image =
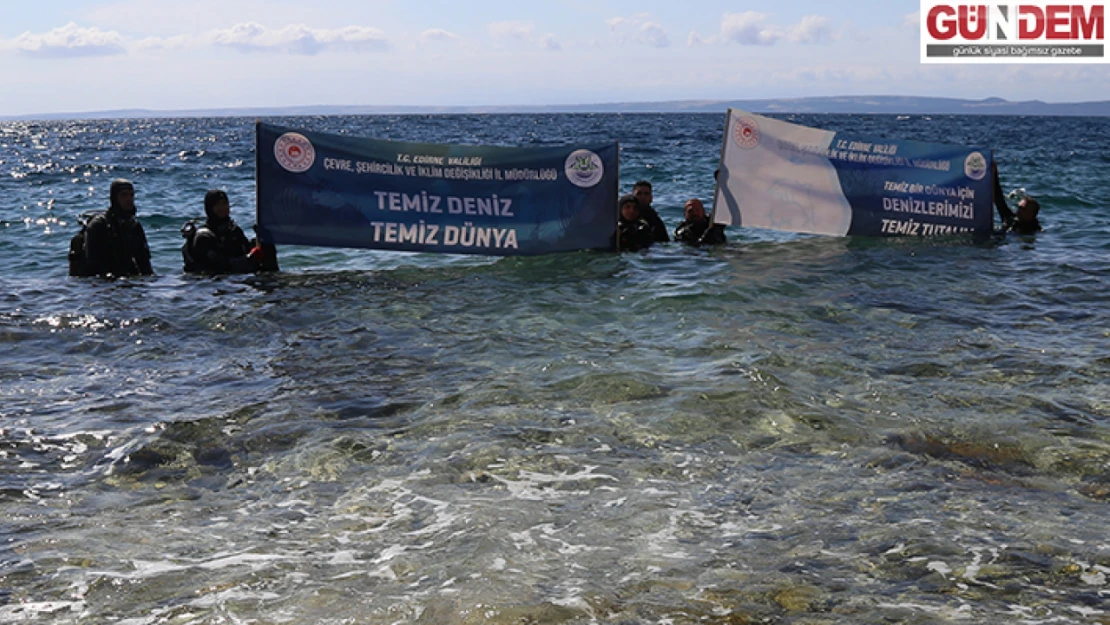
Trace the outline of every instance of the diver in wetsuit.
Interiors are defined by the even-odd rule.
[[[998,212],[1001,222],[1001,230],[997,231],[1000,235],[1011,232],[1026,235],[1034,234],[1042,230],[1038,217],[1040,206],[1037,200],[1029,196],[1024,196],[1019,200],[1016,215],[1006,204],[1004,193],[1001,186],[996,163],[992,162],[993,188],[993,200]]]
[[[723,244],[727,242],[724,230],[724,225],[718,224],[713,224],[706,214],[702,200],[693,197],[684,205],[684,214],[685,220],[675,229],[674,240],[696,246]]]
[[[616,232],[613,237],[613,243],[616,250],[621,251],[636,251],[650,247],[655,240],[655,236],[651,225],[640,216],[640,203],[634,195],[625,195],[619,199],[620,215]]]
[[[206,222],[199,228],[193,220],[183,226],[182,233],[186,240],[182,248],[185,272],[218,274],[251,273],[261,270],[277,270],[275,255],[271,266],[266,262],[267,254],[263,246],[248,240],[243,231],[230,216],[229,196],[222,190],[214,189],[207,192],[204,199]]]
[[[670,242],[666,226],[656,210],[652,207],[653,197],[653,191],[651,183],[645,180],[634,182],[632,194],[638,200],[640,217],[646,221],[651,227],[654,242]]]
[[[110,183],[110,208],[103,213],[95,216],[87,223],[83,247],[84,259],[84,275],[107,276],[121,276],[152,275],[151,257],[148,243],[142,226],[137,219],[133,184],[129,180],[117,179]]]

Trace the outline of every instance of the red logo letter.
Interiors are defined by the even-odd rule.
[[[1091,13],[1089,17],[1085,15],[1083,6],[1072,6],[1072,37],[1076,39],[1080,38],[1087,39],[1104,39],[1104,7],[1101,5],[1091,6]]]
[[[955,36],[957,31],[955,21],[952,19],[955,15],[955,11],[952,7],[944,5],[939,5],[933,7],[929,12],[927,18],[927,29],[930,36],[936,40],[948,40]],[[946,19],[940,19],[942,15]]]
[[[1043,12],[1039,7],[1032,5],[1022,5],[1018,7],[1019,23],[1019,39],[1039,39],[1043,33],[1045,17]]]
[[[987,7],[984,5],[978,5],[973,7],[963,6],[959,6],[960,28],[961,35],[964,39],[971,40],[981,39],[987,32]],[[970,22],[975,22],[975,27],[973,31]]]
[[[1063,5],[1050,5],[1046,7],[1046,27],[1045,37],[1050,40],[1069,39],[1071,35],[1070,23],[1071,7]]]

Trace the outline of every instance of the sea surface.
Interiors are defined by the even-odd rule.
[[[210,278],[182,274],[179,227],[202,213],[203,192],[219,186],[231,195],[232,215],[248,230],[254,222],[254,120],[249,118],[4,122],[0,133],[0,623],[161,624],[756,624],[1110,623],[1110,118],[801,115],[784,117],[810,126],[875,136],[976,145],[995,150],[1006,190],[1022,186],[1041,200],[1044,233],[1001,240],[831,238],[732,228],[727,246],[706,250],[666,244],[641,253],[579,253],[507,259],[298,247],[279,248],[282,273]],[[710,199],[726,116],[721,114],[445,115],[281,118],[268,121],[309,130],[408,141],[524,146],[620,141],[622,192],[643,177],[653,182],[659,213],[673,230],[687,197]],[[157,276],[116,281],[67,277],[66,252],[80,213],[106,208],[109,181],[132,178]]]

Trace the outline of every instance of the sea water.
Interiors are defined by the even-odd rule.
[[[210,278],[182,274],[180,225],[201,214],[206,189],[227,189],[235,218],[251,233],[254,199],[253,118],[5,122],[0,128],[0,623],[214,624],[221,623],[1110,623],[1110,120],[1102,118],[798,115],[783,119],[845,133],[993,148],[1006,190],[1022,186],[1041,201],[1044,233],[987,243],[958,238],[832,238],[730,228],[728,245],[710,250],[663,244],[640,254],[573,253],[525,259],[282,247],[280,274]],[[688,197],[711,198],[725,120],[721,115],[456,115],[284,118],[269,121],[307,130],[419,142],[530,146],[620,141],[622,192],[640,178],[653,182],[657,209],[672,230]],[[118,176],[133,180],[157,276],[115,281],[67,278],[66,253],[80,213],[106,208],[108,183]]]

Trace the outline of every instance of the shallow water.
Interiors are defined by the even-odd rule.
[[[642,254],[587,253],[504,259],[303,248],[282,249],[280,275],[204,279],[181,274],[178,226],[198,213],[205,188],[228,188],[236,218],[249,226],[253,194],[253,119],[205,119],[0,124],[0,288],[0,622],[83,623],[1034,623],[1110,623],[1110,541],[1105,530],[1110,492],[1109,120],[1073,118],[798,116],[799,123],[875,135],[994,147],[1006,188],[1023,186],[1043,200],[1044,234],[1002,241],[838,239],[732,229],[728,246],[708,251],[665,245]],[[710,197],[724,115],[423,116],[284,119],[285,125],[393,139],[511,145],[620,140],[623,185],[649,177],[663,217],[673,229],[686,196]],[[101,208],[111,177],[133,178],[158,277],[112,282],[66,278],[64,255],[78,213]]]

